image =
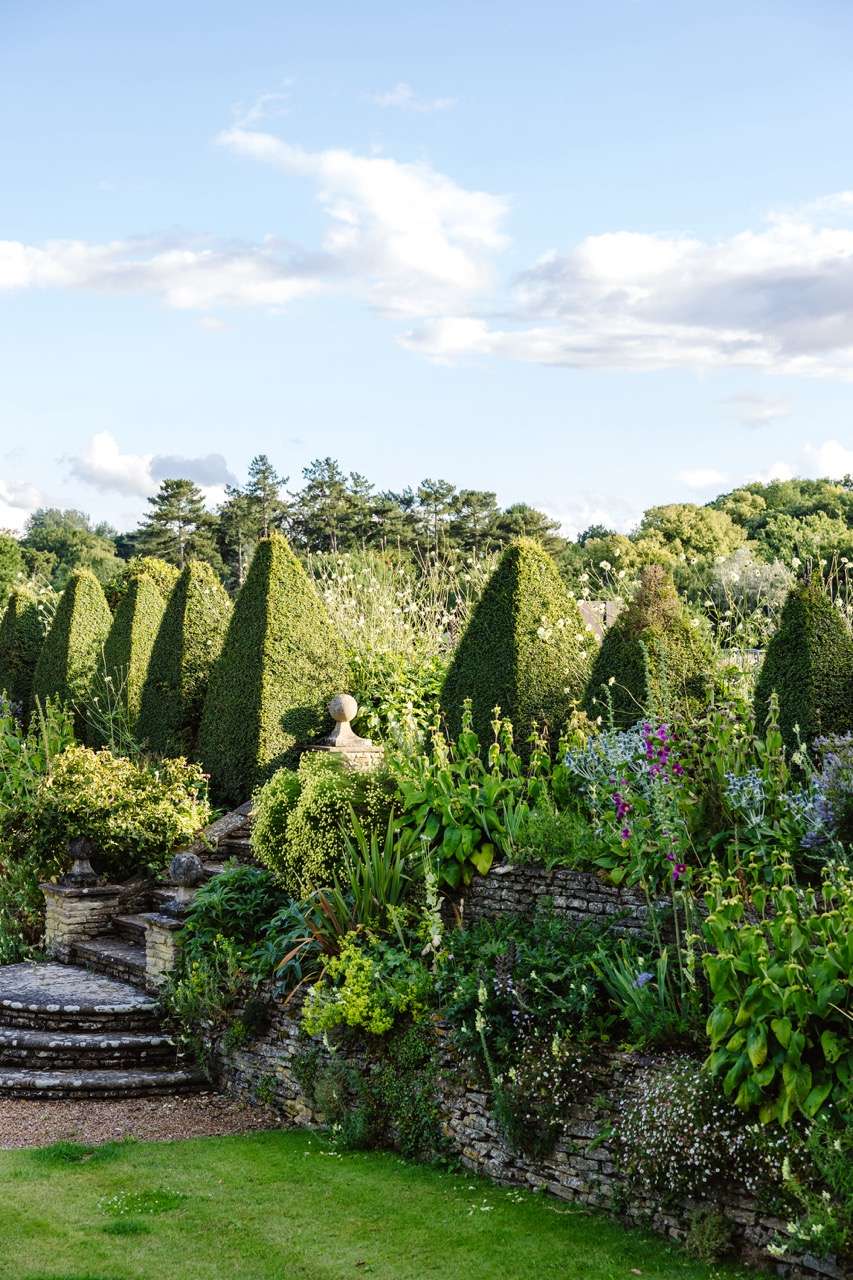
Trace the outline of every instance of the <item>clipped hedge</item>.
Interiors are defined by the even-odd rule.
[[[842,733],[853,727],[853,639],[848,626],[818,579],[796,585],[789,593],[783,609],[778,630],[769,642],[756,687],[755,702],[756,721],[760,727],[766,721],[772,691],[776,691],[779,701],[779,723],[786,745],[795,749],[798,736],[807,743],[820,734]]]
[[[209,677],[222,647],[231,612],[231,604],[227,593],[211,567],[203,562],[191,561],[181,573],[167,603],[152,649],[141,697],[137,734],[154,752],[166,755],[190,755],[194,752]]]
[[[180,575],[180,569],[157,556],[133,556],[127,562],[123,569],[109,584],[106,589],[106,595],[112,609],[116,611],[121,601],[134,581],[142,575],[154,582],[164,600],[168,599]]]
[[[544,729],[555,744],[574,702],[582,696],[594,641],[573,598],[569,596],[552,559],[535,540],[521,538],[506,548],[475,609],[446,674],[440,701],[450,735],[455,739],[461,730],[464,699],[471,698],[474,731],[485,745],[492,741],[493,708],[497,705],[513,725],[517,750],[525,756],[530,735]]]
[[[74,708],[75,730],[82,738],[86,732],[86,712],[97,671],[102,662],[102,650],[112,623],[112,616],[103,590],[97,578],[88,569],[73,572],[59,600],[52,625],[43,643],[33,676],[32,695],[44,704],[49,697],[54,697]]]
[[[30,709],[33,677],[44,637],[42,621],[38,600],[25,589],[12,590],[0,627],[0,693],[4,693],[26,714]]]
[[[135,729],[140,713],[143,689],[153,648],[166,606],[164,598],[152,579],[143,573],[133,576],[118,605],[104,648],[104,677],[112,680],[113,696],[120,694],[131,730]]]
[[[321,598],[286,541],[277,534],[259,543],[246,580],[240,591],[222,651],[210,681],[199,738],[199,755],[211,777],[212,793],[218,802],[239,803],[292,756],[293,749],[331,727],[325,706],[331,696],[348,688],[349,674],[342,641]]]
[[[682,604],[670,574],[656,564],[643,570],[640,586],[633,600],[607,631],[592,668],[583,707],[593,719],[601,715],[606,722],[612,709],[614,724],[621,729],[634,724],[647,713],[668,721],[688,718],[703,709],[713,685],[714,661],[710,641]]]

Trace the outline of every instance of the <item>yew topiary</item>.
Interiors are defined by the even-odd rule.
[[[795,585],[789,593],[782,611],[779,628],[769,642],[756,687],[755,702],[756,722],[760,726],[766,722],[773,690],[778,696],[780,730],[787,746],[794,750],[798,739],[808,743],[819,735],[845,732],[853,727],[853,640],[848,624],[836,609],[819,579]]]
[[[670,574],[655,564],[644,569],[636,596],[608,630],[593,664],[583,707],[591,717],[609,719],[611,713],[616,727],[627,728],[648,714],[667,720],[688,720],[705,707],[713,685],[714,659],[710,641],[681,602]]]
[[[156,556],[133,556],[127,562],[123,569],[109,584],[106,589],[107,598],[113,611],[117,611],[119,604],[133,582],[139,577],[144,575],[154,583],[164,600],[168,599],[181,572],[177,567]]]
[[[343,642],[320,596],[286,541],[277,534],[259,543],[246,580],[239,594],[219,661],[211,678],[199,739],[199,755],[211,776],[212,793],[220,803],[240,803],[256,786],[293,758],[294,748],[323,732],[329,723],[325,706],[331,696],[348,688],[349,678]]]
[[[229,597],[212,568],[204,562],[191,561],[181,573],[169,598],[154,642],[142,691],[137,735],[151,750],[164,755],[193,755],[209,678],[221,650],[231,612]]]
[[[33,676],[44,637],[42,618],[37,598],[24,588],[12,590],[0,627],[0,693],[4,693],[26,715],[30,708]]]
[[[54,698],[74,709],[76,733],[85,737],[87,707],[92,694],[95,677],[102,660],[102,651],[113,619],[103,589],[94,574],[87,570],[78,570],[72,574],[59,600],[52,624],[41,649],[33,676],[32,697],[44,704],[48,698]]]
[[[492,742],[493,709],[497,705],[513,725],[517,751],[526,756],[531,734],[545,732],[555,744],[573,706],[583,693],[594,641],[574,599],[568,593],[551,558],[535,540],[519,539],[506,549],[485,588],[451,662],[442,688],[441,703],[449,734],[455,739],[461,730],[464,699],[471,698],[472,726],[483,745]]]
[[[140,712],[143,687],[147,676],[151,655],[166,606],[164,598],[152,579],[143,573],[133,575],[119,602],[104,648],[103,678],[112,681],[112,696],[120,699],[126,713],[129,729],[135,730]]]

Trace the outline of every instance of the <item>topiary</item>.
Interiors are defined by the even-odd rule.
[[[755,700],[756,721],[760,726],[766,722],[772,691],[776,691],[779,701],[779,725],[787,747],[795,749],[798,738],[808,743],[820,734],[842,733],[853,727],[853,636],[818,578],[792,587],[783,608],[778,629],[769,642],[756,687]]]
[[[112,616],[101,585],[92,572],[80,569],[72,574],[58,604],[51,627],[43,643],[33,675],[32,696],[44,705],[49,697],[56,698],[74,709],[76,731],[84,737],[86,729],[86,710],[104,644],[112,622]]]
[[[470,697],[474,731],[484,744],[492,741],[493,708],[497,705],[513,725],[518,751],[528,755],[530,734],[544,729],[555,743],[574,703],[583,693],[593,641],[574,599],[569,595],[550,556],[532,539],[519,539],[506,549],[485,588],[451,662],[442,689],[441,704],[451,738],[460,735],[464,700]]]
[[[11,593],[0,627],[0,693],[4,693],[26,715],[30,709],[33,676],[44,637],[44,628],[38,599],[24,588],[18,588]]]
[[[372,830],[382,830],[387,825],[390,799],[385,777],[372,773],[366,774],[348,770],[337,757],[320,752],[307,752],[303,756],[296,774],[286,769],[276,774],[260,788],[254,799],[252,834],[252,849],[259,861],[273,871],[287,892],[296,899],[304,898],[318,888],[328,887],[342,870],[344,851],[343,829],[352,830],[352,811],[356,813],[368,836]],[[299,789],[296,797],[294,779]]]
[[[143,575],[153,581],[164,600],[168,599],[180,574],[180,569],[157,556],[133,556],[127,562],[123,569],[108,585],[105,589],[108,601],[114,612],[132,583],[139,577]]]
[[[590,717],[611,716],[616,727],[625,728],[636,723],[645,714],[653,714],[664,720],[688,720],[705,706],[713,686],[714,660],[709,639],[682,604],[670,574],[657,564],[644,568],[636,596],[607,631],[592,668],[583,705]]]
[[[221,650],[231,612],[231,603],[225,590],[212,568],[204,562],[190,561],[181,573],[167,603],[153,646],[142,693],[137,732],[153,751],[166,755],[191,755],[195,747],[209,677]]]
[[[147,674],[152,651],[166,606],[164,598],[152,579],[143,573],[137,573],[130,579],[127,590],[121,596],[104,648],[103,672],[99,672],[98,681],[109,679],[112,683],[112,696],[120,699],[126,713],[129,728],[134,731],[140,712],[143,687]]]
[[[277,534],[259,543],[246,580],[239,594],[220,658],[210,680],[199,740],[200,756],[211,776],[212,792],[221,803],[237,803],[292,756],[294,747],[319,735],[329,723],[324,705],[332,695],[348,687],[348,670],[342,641],[318,593],[285,540]]]

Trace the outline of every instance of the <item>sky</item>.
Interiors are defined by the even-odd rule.
[[[847,1],[565,0],[435,0],[430,4],[191,0],[130,5],[76,0],[0,0],[0,526],[19,530],[37,505],[72,506],[122,529],[134,526],[164,476],[192,477],[213,505],[263,451],[296,488],[310,459],[330,455],[385,490],[437,477],[547,509],[571,536],[597,521],[628,530],[653,503],[706,500],[747,480],[853,473],[853,74],[853,7]]]

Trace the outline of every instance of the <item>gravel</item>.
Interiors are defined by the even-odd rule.
[[[273,1111],[260,1106],[251,1106],[212,1092],[180,1096],[100,1100],[61,1100],[55,1101],[0,1099],[0,1149],[46,1146],[62,1140],[93,1144],[130,1137],[147,1141],[165,1141],[204,1136],[221,1136],[280,1127],[280,1121]]]

